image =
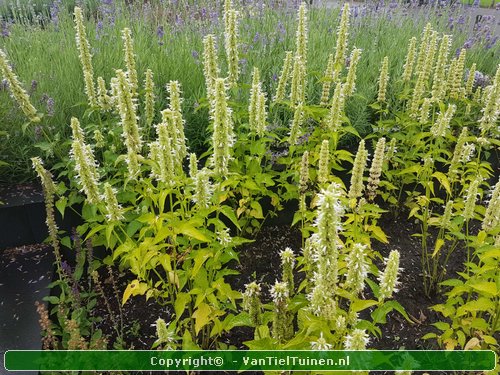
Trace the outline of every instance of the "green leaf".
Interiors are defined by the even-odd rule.
[[[469,287],[470,286],[475,290],[488,295],[494,296],[498,295],[498,293],[497,286],[495,282],[480,281],[476,281],[478,282],[469,283]]]
[[[194,259],[194,264],[191,277],[194,279],[197,274],[205,261],[212,256],[213,256],[211,250],[207,249],[200,249],[202,250],[198,250],[191,252],[195,254],[191,257]]]
[[[435,322],[437,323],[433,323],[432,325],[441,331],[445,331],[450,328],[450,325],[448,323],[444,322]]]
[[[209,242],[210,240],[207,236],[193,226],[191,223],[187,222],[183,222],[178,225],[175,229],[177,233],[181,233],[185,235],[196,239],[203,242]]]
[[[446,242],[443,239],[439,238],[436,241],[435,247],[433,253],[432,252],[432,257],[435,257],[438,253],[444,244]]]
[[[182,349],[185,350],[197,350],[201,349],[193,342],[189,329],[186,329],[184,332],[182,339]]]
[[[407,321],[411,322],[411,321],[403,307],[396,301],[392,300],[384,303],[373,311],[371,315],[375,324],[385,324],[388,313],[394,310],[398,311]]]
[[[223,327],[224,331],[228,332],[234,328],[234,327],[247,326],[251,327],[252,326],[252,322],[250,317],[248,313],[244,312],[241,313],[237,315],[230,314],[224,319],[223,323]]]
[[[188,303],[191,301],[191,296],[188,294],[183,292],[179,292],[176,296],[174,307],[176,318],[176,320],[179,320],[184,312]]]
[[[375,305],[379,303],[378,302],[374,300],[357,300],[351,304],[350,310],[353,312],[358,312]]]
[[[389,242],[386,235],[380,227],[375,225],[370,225],[372,226],[369,226],[368,230],[371,231],[374,238],[383,243],[389,243]]]
[[[238,222],[238,220],[233,209],[230,207],[226,205],[224,205],[220,207],[219,211],[231,221],[237,228],[241,230],[241,228]]]
[[[124,305],[131,296],[141,295],[145,294],[148,288],[147,284],[136,279],[129,283],[127,287],[124,292],[122,299],[122,306]]]
[[[462,306],[457,309],[456,316],[459,317],[464,315],[469,312],[488,311],[493,311],[496,306],[494,302],[484,297],[481,297],[477,300],[468,302]]]
[[[250,212],[250,216],[251,216],[257,219],[264,219],[262,208],[260,204],[256,201],[251,201],[250,206],[252,209]]]
[[[195,330],[196,336],[204,326],[211,322],[212,319],[210,317],[212,309],[211,308],[208,304],[201,302],[196,311],[193,313],[193,317],[195,320]]]
[[[436,171],[431,175],[434,177],[440,182],[441,186],[443,186],[449,195],[451,195],[451,190],[450,183],[447,177],[444,173]]]
[[[45,296],[44,298],[43,296],[43,301],[46,301],[50,303],[51,304],[55,305],[59,303],[59,298],[56,296]]]
[[[62,218],[64,218],[65,209],[67,205],[68,201],[67,197],[64,196],[57,200],[57,201],[55,204],[56,207],[60,213]]]

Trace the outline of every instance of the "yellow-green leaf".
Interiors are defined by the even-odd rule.
[[[436,178],[445,189],[447,192],[447,193],[451,195],[451,189],[449,181],[447,177],[444,173],[436,171],[437,172],[434,172],[432,176]]]
[[[488,294],[494,296],[498,294],[497,286],[495,282],[479,281],[477,282],[468,284],[472,287],[472,288],[482,293]]]
[[[371,231],[375,239],[376,239],[383,243],[389,243],[389,242],[386,235],[383,231],[379,226],[370,226],[369,228]]]
[[[201,303],[193,314],[193,318],[195,319],[195,332],[197,336],[199,332],[205,325],[207,325],[211,320],[210,315],[211,311],[211,307],[207,304],[205,303]]]
[[[147,284],[136,279],[130,282],[124,292],[122,299],[122,305],[124,305],[131,296],[144,295],[148,290],[148,286]]]
[[[439,252],[443,245],[444,245],[445,241],[443,239],[439,238],[438,238],[435,245],[434,251],[432,255],[432,257],[435,257]]]
[[[204,242],[209,242],[210,240],[208,237],[189,223],[180,223],[176,228],[177,232]]]

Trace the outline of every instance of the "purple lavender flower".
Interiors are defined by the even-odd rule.
[[[2,21],[0,24],[0,35],[5,38],[10,36],[9,23]]]
[[[498,36],[495,36],[491,38],[490,37],[485,46],[486,49],[490,49],[493,48],[498,40]]]
[[[191,52],[193,58],[197,61],[199,60],[199,52],[195,50],[193,50],[192,53]]]
[[[36,125],[34,128],[34,133],[35,141],[39,141],[42,137],[43,133],[43,129],[41,125]]]
[[[158,43],[161,47],[164,44],[162,40],[165,34],[164,29],[165,28],[161,25],[157,27],[156,34],[158,39]]]
[[[32,80],[31,82],[30,91],[29,89],[29,94],[32,95],[36,90],[38,86],[38,82],[36,80]]]
[[[257,43],[259,41],[260,37],[260,36],[259,32],[256,32],[253,39],[253,43]]]
[[[57,29],[59,24],[59,20],[60,6],[63,2],[60,0],[55,0],[50,4],[49,11],[50,15],[50,19],[53,24],[56,28]]]
[[[0,83],[0,91],[4,91],[8,90],[8,81],[6,79],[2,79],[2,81]]]
[[[286,29],[284,25],[281,21],[279,21],[277,27],[279,33],[283,35],[287,34],[286,33]]]
[[[275,83],[278,79],[278,76],[275,72],[272,77],[272,79]]]
[[[54,107],[55,103],[53,98],[51,97],[49,97],[47,101],[47,115],[51,117],[54,116],[55,112],[55,108]]]
[[[472,39],[468,39],[464,44],[462,48],[469,49],[473,46],[474,42],[474,40]]]
[[[96,25],[96,39],[100,39],[102,30],[103,30],[103,24],[102,20],[98,20],[97,24]]]

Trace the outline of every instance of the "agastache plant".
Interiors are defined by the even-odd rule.
[[[291,83],[290,100],[293,106],[295,107],[305,102],[305,86],[306,72],[306,68],[303,61],[300,56],[296,54],[294,58],[292,73]]]
[[[479,122],[479,127],[483,135],[490,131],[495,125],[498,120],[500,113],[500,64],[497,70],[493,84],[487,92],[484,106],[482,110],[482,116]]]
[[[211,158],[211,165],[216,176],[223,177],[227,175],[229,162],[232,158],[231,151],[234,141],[232,111],[229,107],[227,102],[228,100],[226,92],[226,84],[224,79],[218,78],[215,82],[214,98],[211,104],[211,116],[213,124],[213,133],[212,140],[213,154]]]
[[[377,101],[380,103],[385,103],[386,101],[386,96],[387,86],[389,79],[389,63],[388,58],[389,57],[385,56],[382,63],[380,71],[379,79],[378,80],[379,88],[378,92]]]
[[[215,36],[210,34],[204,37],[203,42],[204,49],[203,52],[203,68],[207,93],[207,98],[210,103],[213,100],[215,87],[215,82],[218,77],[219,79],[220,72],[218,64],[216,47],[215,46]]]
[[[151,69],[147,69],[145,76],[144,85],[144,109],[146,124],[148,127],[152,125],[154,119],[155,107],[155,101],[154,86],[153,73]]]
[[[294,114],[291,125],[290,124],[290,129],[288,141],[290,145],[295,145],[297,142],[299,137],[302,133],[302,126],[304,122],[304,109],[302,104],[298,104],[295,109]]]
[[[10,66],[5,53],[1,48],[0,51],[0,72],[5,79],[7,83],[12,97],[16,101],[20,108],[26,116],[31,122],[40,122],[40,117],[38,116],[36,108],[31,104],[29,96],[26,91],[22,86],[20,82]]]
[[[305,3],[302,3],[299,8],[298,15],[298,25],[296,33],[296,48],[292,72],[292,76],[290,98],[292,105],[295,106],[301,103],[305,103],[306,77],[307,51],[307,38],[308,40],[307,31],[308,33],[307,24],[307,9]]]
[[[356,295],[360,294],[363,290],[365,285],[365,281],[367,277],[369,269],[369,265],[366,258],[367,249],[367,245],[357,243],[352,246],[347,256],[347,267],[348,271],[346,276],[345,287]]]
[[[384,271],[379,275],[379,293],[378,297],[380,301],[391,298],[394,292],[397,292],[398,280],[399,269],[400,253],[396,250],[392,250],[389,255],[385,262],[386,266]]]
[[[194,191],[192,199],[198,209],[207,209],[210,205],[213,193],[213,186],[210,180],[211,170],[204,168],[197,172],[194,178]]]
[[[347,48],[348,39],[349,31],[349,21],[350,13],[349,4],[345,3],[342,9],[342,14],[340,23],[337,30],[337,38],[335,51],[334,64],[335,68],[340,70],[344,66]]]
[[[176,169],[178,170],[182,169],[182,162],[187,155],[186,140],[184,130],[184,121],[181,107],[182,103],[180,82],[176,81],[170,81],[166,87],[170,97],[169,109],[171,113],[171,127],[172,129],[170,133],[172,137],[173,141],[172,147],[174,148],[174,152],[176,156]]]
[[[310,304],[310,308],[315,315],[328,319],[334,318],[336,312],[336,303],[334,299],[335,291],[338,281],[339,264],[338,266],[339,250],[341,244],[339,236],[339,232],[341,228],[341,219],[344,212],[344,208],[340,201],[342,194],[342,190],[338,184],[332,182],[326,190],[322,190],[318,197],[318,214],[314,225],[317,229],[317,233],[313,234],[311,237],[312,250],[310,255],[316,270],[311,281],[313,287],[308,297]]]
[[[97,168],[97,164],[91,147],[84,142],[83,133],[77,118],[71,118],[72,138],[72,142],[70,155],[75,164],[75,169],[80,186],[85,195],[88,202],[92,204],[98,204],[101,200],[100,196],[99,183],[100,176]]]
[[[286,94],[286,90],[288,82],[292,67],[293,58],[293,54],[291,51],[287,51],[284,58],[283,67],[279,78],[275,96],[273,97],[274,102],[279,102],[285,99]]]
[[[261,293],[261,289],[260,285],[255,282],[245,285],[245,291],[243,294],[243,309],[248,312],[252,323],[256,326],[261,323],[261,302],[260,297]]]
[[[102,197],[106,207],[106,219],[110,222],[121,221],[124,217],[124,211],[122,207],[118,203],[116,196],[117,191],[106,181],[104,184],[104,193]]]
[[[405,63],[403,67],[403,73],[402,78],[404,82],[409,82],[411,79],[415,62],[416,56],[417,55],[416,44],[417,40],[416,37],[412,37],[409,42],[408,49],[405,61]]]
[[[354,48],[350,56],[350,63],[347,75],[346,81],[343,87],[344,89],[344,95],[347,97],[351,96],[354,92],[356,88],[356,76],[357,66],[360,59],[362,50],[357,48]]]
[[[364,187],[363,180],[363,176],[366,163],[368,155],[368,152],[365,147],[365,141],[361,140],[359,144],[358,150],[355,158],[353,166],[352,173],[348,195],[349,198],[354,200],[362,196]]]
[[[321,106],[328,106],[330,99],[330,94],[332,82],[335,83],[335,78],[336,72],[334,69],[334,58],[333,54],[330,54],[328,59],[327,66],[323,75],[323,81],[324,79],[321,96],[320,103]]]
[[[292,250],[288,247],[280,253],[282,272],[282,278],[283,282],[287,284],[288,290],[288,294],[291,298],[294,294],[294,280],[293,271],[295,263],[295,256]]]
[[[441,41],[440,49],[439,50],[433,79],[432,94],[432,99],[434,102],[438,102],[445,96],[446,92],[446,70],[448,58],[449,51],[451,46],[451,37],[448,35],[444,35]]]
[[[341,82],[338,82],[335,88],[331,103],[331,107],[326,119],[326,125],[329,131],[336,134],[339,130],[343,122],[343,118],[345,101],[344,87]]]
[[[248,110],[249,114],[249,125],[250,131],[255,133],[261,137],[264,136],[265,132],[266,119],[267,115],[266,110],[266,99],[265,94],[262,90],[262,85],[260,81],[260,74],[258,68],[254,68],[252,78],[252,87],[250,93],[250,101]]]
[[[454,104],[450,104],[445,112],[439,113],[438,117],[435,123],[430,130],[432,134],[435,138],[440,138],[445,136],[448,129],[449,129],[451,120],[456,110],[456,106]]]
[[[132,34],[130,28],[124,28],[122,31],[123,47],[125,62],[127,70],[126,75],[130,88],[131,95],[135,98],[137,96],[138,84],[138,77],[136,69],[135,57],[134,52]]]
[[[488,203],[484,217],[482,223],[482,229],[485,231],[490,231],[494,229],[499,226],[500,222],[500,179],[496,184],[491,194],[491,197]]]
[[[323,140],[321,146],[319,159],[318,172],[318,184],[324,184],[328,182],[330,176],[329,161],[330,157],[329,144],[329,140]]]
[[[97,103],[99,107],[102,111],[110,111],[112,108],[112,99],[108,94],[108,93],[105,80],[101,77],[99,76],[97,79]]]
[[[458,98],[463,96],[463,90],[462,86],[465,67],[466,49],[461,49],[460,54],[456,62],[455,68],[452,72],[450,71],[448,83],[448,87],[450,91],[450,97],[454,99],[458,99]]]
[[[274,303],[274,311],[272,331],[273,338],[280,343],[282,343],[290,339],[293,334],[293,326],[290,321],[288,310],[289,298],[289,289],[286,283],[276,281],[275,285],[271,288],[270,292]]]
[[[121,125],[123,129],[123,136],[127,151],[126,160],[128,167],[129,179],[136,179],[140,170],[139,161],[139,157],[142,147],[142,141],[140,135],[140,129],[138,123],[138,117],[136,114],[136,105],[130,85],[126,75],[122,70],[116,70],[117,84],[117,99],[118,109],[121,120]]]
[[[468,135],[468,127],[463,127],[461,132],[457,140],[452,158],[450,162],[448,173],[448,177],[450,181],[454,181],[458,175],[460,164],[464,150],[466,139]]]
[[[376,195],[377,189],[380,182],[380,176],[381,176],[384,159],[385,145],[385,138],[381,137],[377,142],[372,163],[370,168],[367,189],[367,195],[369,201],[373,201]]]
[[[76,42],[79,53],[80,61],[82,65],[83,73],[84,77],[85,91],[87,95],[89,105],[92,107],[97,107],[97,101],[92,63],[92,56],[90,50],[90,45],[87,39],[82,9],[76,6],[74,10],[76,37]]]
[[[55,213],[54,209],[55,205],[54,200],[56,189],[56,187],[52,179],[50,172],[45,169],[41,159],[37,157],[31,159],[34,168],[41,182],[44,193],[44,197],[46,214],[46,223],[49,234],[50,243],[54,252],[57,270],[60,280],[65,279],[62,269],[62,260],[60,250],[60,244],[58,236],[58,229],[55,218]]]
[[[234,87],[236,85],[239,75],[239,63],[238,40],[238,24],[239,12],[233,9],[229,9],[225,15],[226,25],[224,34],[225,38],[225,47],[227,59],[228,69],[228,82],[230,87]]]

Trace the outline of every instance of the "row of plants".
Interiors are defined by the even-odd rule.
[[[15,4],[5,3],[5,9],[0,8],[1,24],[0,47],[8,51],[18,73],[29,86],[28,93],[34,106],[46,116],[34,127],[26,127],[21,113],[9,104],[5,80],[0,87],[0,115],[5,119],[0,126],[0,160],[7,164],[0,169],[0,182],[17,182],[36,179],[31,167],[30,157],[40,156],[50,168],[69,152],[69,123],[72,117],[82,118],[86,109],[83,81],[74,78],[80,76],[77,50],[74,46],[71,3],[54,0],[41,10],[21,1]],[[171,80],[178,80],[182,84],[184,100],[182,107],[185,118],[187,143],[191,150],[200,154],[206,151],[209,138],[209,115],[202,105],[206,96],[202,62],[202,35],[214,34],[218,43],[223,43],[222,3],[173,1],[166,3],[157,1],[131,2],[102,0],[81,2],[84,10],[84,21],[92,48],[94,71],[108,82],[115,74],[113,68],[122,62],[121,31],[125,26],[133,30],[138,76],[143,82],[145,70],[150,69],[155,73],[155,121],[160,121],[159,112],[169,104],[165,85]],[[354,127],[363,135],[368,134],[374,119],[368,107],[377,94],[378,62],[382,60],[387,50],[391,49],[390,70],[399,75],[402,71],[406,44],[413,35],[417,35],[429,19],[439,31],[455,33],[452,51],[458,51],[463,46],[477,64],[478,78],[486,81],[496,70],[495,61],[498,57],[498,46],[494,34],[494,21],[486,17],[473,28],[476,16],[467,9],[432,6],[421,7],[405,3],[382,7],[374,3],[353,6],[350,33],[351,44],[364,51],[357,76],[358,92],[347,102],[346,111]],[[253,66],[258,66],[265,90],[273,93],[277,87],[281,63],[285,57],[285,52],[294,49],[294,21],[297,1],[270,1],[242,1],[239,34],[239,64],[243,81],[250,82]],[[325,39],[335,41],[335,25],[340,17],[339,9],[311,8],[309,15],[311,22],[309,43],[317,52],[308,61],[309,83],[306,90],[309,99],[320,102],[321,93],[317,88],[330,52],[328,48],[323,48]],[[240,90],[241,100],[248,99],[248,90]],[[219,60],[224,61],[223,48],[218,48]],[[145,139],[150,140],[155,132],[148,132]]]
[[[391,55],[380,58],[375,99],[367,108],[373,121],[371,134],[361,138],[345,110],[362,86],[357,78],[365,52],[352,46],[349,36],[353,17],[346,3],[336,31],[335,47],[324,62],[320,80],[311,79],[308,68],[313,49],[309,42],[307,6],[303,3],[298,10],[294,49],[286,53],[273,92],[264,84],[259,67],[253,67],[250,85],[241,76],[239,30],[241,13],[227,0],[223,11],[224,41],[217,45],[214,34],[204,36],[202,64],[206,94],[195,110],[210,113],[208,152],[191,154],[186,142],[182,87],[178,81],[167,82],[168,103],[158,117],[155,71],[147,68],[143,83],[138,79],[134,35],[128,27],[122,30],[124,64],[109,81],[94,75],[94,64],[82,9],[74,8],[75,33],[87,101],[85,114],[71,119],[70,153],[47,170],[39,157],[32,162],[44,188],[50,241],[56,256],[58,296],[49,297],[52,319],[42,309],[46,348],[128,348],[121,315],[111,311],[117,332],[112,341],[95,328],[96,319],[92,312],[102,288],[103,268],[114,265],[134,276],[124,291],[112,283],[123,310],[130,298],[145,298],[165,307],[165,315],[156,321],[158,339],[152,347],[168,349],[223,349],[231,347],[220,338],[238,326],[254,327],[254,339],[244,343],[249,349],[367,349],[371,338],[379,337],[390,312],[396,311],[410,321],[397,296],[400,252],[393,249],[385,260],[373,247],[373,241],[390,242],[379,223],[381,215],[408,215],[420,224],[422,287],[427,295],[444,294],[444,303],[433,307],[443,318],[426,337],[447,349],[498,349],[500,280],[500,185],[497,161],[500,105],[500,68],[487,86],[476,80],[477,65],[468,59],[466,49],[452,56],[452,36],[435,31],[429,23],[419,37],[410,38],[402,71],[393,71]],[[301,229],[302,249],[279,249],[282,268],[275,284],[268,288],[253,281],[244,291],[234,290],[227,278],[238,273],[234,268],[240,246],[254,237],[266,220],[295,203],[297,207],[291,225]],[[27,129],[43,121],[7,60],[6,52],[0,51],[0,67],[15,101],[28,119]],[[57,230],[55,209],[63,215],[70,209],[81,215],[83,223],[72,237]],[[448,275],[447,263],[459,246],[466,249],[467,257],[462,273]],[[77,250],[77,265],[72,269],[62,260],[61,246]],[[109,255],[98,261],[92,256],[92,247],[104,247]],[[345,139],[356,139],[357,149],[346,147]]]

